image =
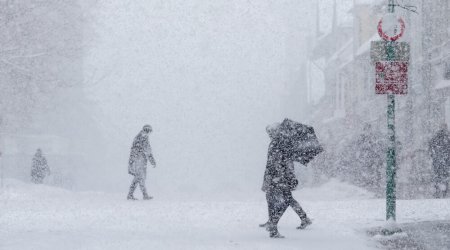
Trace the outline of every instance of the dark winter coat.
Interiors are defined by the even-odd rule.
[[[32,160],[31,176],[34,183],[42,183],[43,179],[48,175],[50,174],[50,170],[45,157],[40,154],[35,154],[35,155]]]
[[[269,146],[267,163],[263,182],[262,190],[266,191],[270,188],[287,188],[291,190],[295,189],[298,184],[298,180],[297,180],[294,172],[293,163],[288,153],[284,149],[285,146],[282,139],[279,138],[272,140]]]
[[[433,161],[433,168],[436,175],[443,177],[449,177],[450,157],[450,138],[448,130],[442,129],[430,140],[429,145],[429,150],[431,157]]]
[[[145,174],[147,162],[150,161],[151,165],[155,165],[155,161],[153,157],[147,134],[141,131],[134,139],[131,149],[129,161],[128,173],[132,175],[140,175]]]

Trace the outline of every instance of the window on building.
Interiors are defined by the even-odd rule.
[[[446,80],[450,80],[450,61],[449,61],[445,63],[444,68],[445,66],[444,71],[444,79]]]
[[[450,124],[450,98],[447,97],[445,101],[445,107],[444,111],[445,115],[445,119],[444,117],[446,123],[449,124]]]

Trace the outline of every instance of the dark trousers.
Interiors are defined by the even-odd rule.
[[[145,185],[145,175],[134,175],[134,178],[132,182],[129,190],[128,197],[133,197],[133,194],[136,188],[137,184],[139,184],[139,186],[143,194],[143,197],[148,197],[148,194]]]
[[[269,189],[266,193],[266,199],[268,203],[269,221],[271,225],[276,226],[278,222],[288,207],[291,206],[300,218],[302,220],[306,219],[307,215],[306,214],[298,202],[294,198],[290,189],[288,188],[282,188],[274,187]]]
[[[42,184],[43,182],[44,176],[36,174],[32,174],[31,177],[32,182],[36,184]]]
[[[435,185],[434,183],[435,191],[434,197],[437,198],[445,198],[447,197],[447,193],[449,186],[448,180],[446,179],[442,179],[444,180],[435,180]]]
[[[434,161],[433,164],[434,175],[433,178],[435,190],[435,195],[434,193],[435,198],[446,198],[448,189],[449,187],[449,182],[450,176],[449,178],[449,173],[446,162],[443,163]]]

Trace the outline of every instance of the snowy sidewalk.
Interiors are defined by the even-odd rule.
[[[384,209],[384,200],[371,200],[319,201],[305,198],[301,204],[314,220],[312,226],[302,231],[294,229],[300,222],[292,210],[288,210],[280,222],[279,229],[286,239],[270,239],[267,232],[257,226],[266,220],[266,205],[262,193],[260,201],[250,202],[185,202],[165,201],[157,199],[149,201],[126,201],[122,194],[88,193],[71,192],[44,186],[31,188],[26,185],[22,187],[11,186],[2,191],[0,198],[0,249],[167,249],[346,249],[374,249],[377,243],[366,235],[366,229],[383,225]],[[438,209],[450,206],[450,200],[428,200],[424,201],[399,201],[399,217],[404,221],[450,219],[449,213]],[[302,190],[294,195],[302,202]]]
[[[403,232],[388,236],[380,236],[380,228],[369,230],[369,235],[374,236],[375,239],[379,241],[384,248],[390,250],[404,249],[413,250],[446,250],[450,249],[450,221],[424,221],[426,222],[407,223],[399,225]]]

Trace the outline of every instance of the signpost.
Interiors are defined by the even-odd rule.
[[[408,67],[408,62],[402,61],[383,61],[375,63],[375,73],[376,71],[375,80],[375,88],[376,94],[407,94]]]
[[[407,94],[408,71],[410,48],[409,44],[405,42],[396,42],[403,34],[405,30],[405,24],[403,19],[399,18],[400,30],[400,34],[395,34],[396,29],[393,36],[389,36],[383,29],[383,22],[381,19],[378,25],[378,32],[383,41],[375,41],[371,43],[371,59],[375,66],[375,90],[376,94],[387,94],[387,117],[388,139],[387,157],[386,178],[386,220],[395,222],[396,218],[396,185],[395,181],[396,175],[396,150],[395,127],[395,94]],[[395,5],[393,0],[389,0],[388,11],[393,14]],[[385,234],[391,234],[400,231],[397,229],[386,229]]]
[[[390,58],[393,61],[409,61],[410,47],[409,43],[405,42],[396,42],[389,45],[387,41],[371,41],[371,48],[370,55],[372,63],[380,61],[389,61]],[[388,54],[388,49],[392,49],[393,53]],[[389,54],[389,59],[388,57]]]

